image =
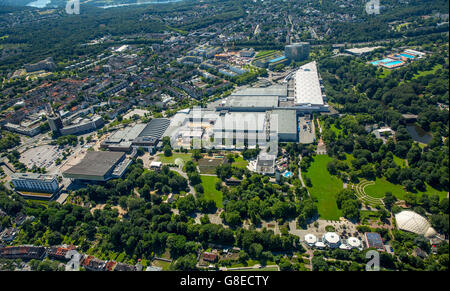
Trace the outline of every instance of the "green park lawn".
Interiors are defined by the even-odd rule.
[[[397,199],[404,200],[406,192],[401,184],[394,184],[387,181],[385,177],[381,178],[377,178],[374,185],[368,185],[365,189],[366,194],[375,198],[383,198],[386,192],[392,192]],[[421,195],[425,193],[429,196],[436,194],[441,198],[446,197],[447,192],[437,190],[426,184],[426,188],[424,192],[420,191],[417,192],[418,195]]]
[[[422,71],[417,74],[416,73],[412,79],[416,79],[420,77],[425,76],[432,74],[434,74],[437,70],[442,68],[442,64],[438,64],[436,65],[430,70],[426,71]]]
[[[245,169],[247,167],[248,163],[249,162],[244,159],[242,158],[244,157],[239,156],[238,158],[234,158],[234,163],[233,161],[232,166],[238,167],[239,168],[243,168]]]
[[[223,204],[222,202],[223,196],[222,192],[218,191],[215,187],[215,184],[220,180],[218,177],[214,176],[209,176],[201,175],[202,184],[204,189],[204,194],[206,199],[215,201],[217,207],[219,208],[223,208]]]
[[[383,79],[387,77],[390,73],[390,70],[389,70],[385,68],[381,69],[383,70],[382,74],[378,75],[378,78]]]
[[[179,153],[173,152],[172,155],[173,156],[167,157],[163,154],[159,154],[158,156],[159,160],[160,161],[165,164],[173,164],[177,158],[181,158],[184,162],[186,162],[192,159],[191,157],[191,153]]]
[[[406,160],[404,159],[402,159],[394,155],[393,154],[393,159],[394,163],[401,167],[401,168],[405,168],[406,166]]]
[[[341,134],[342,134],[343,129],[341,129],[343,128],[339,129],[333,124],[331,124],[330,129],[331,130],[335,132],[336,136],[340,135]]]
[[[329,173],[326,166],[328,162],[332,161],[331,157],[324,155],[319,155],[314,157],[314,161],[311,164],[307,172],[302,172],[303,177],[307,177],[311,179],[312,187],[308,187],[309,192],[313,198],[318,199],[318,211],[321,218],[328,220],[338,220],[342,215],[336,204],[336,194],[343,189],[343,182]]]
[[[169,262],[156,259],[152,261],[152,265],[157,267],[161,267],[163,271],[168,271],[170,267],[171,263]]]

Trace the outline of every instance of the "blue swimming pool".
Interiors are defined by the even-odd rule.
[[[282,175],[287,178],[288,178],[292,176],[292,172],[288,171]]]
[[[389,67],[392,66],[397,65],[403,63],[402,61],[391,61],[393,62],[384,63],[384,65]]]
[[[376,65],[380,64],[381,63],[385,63],[392,62],[393,60],[389,58],[386,58],[384,59],[371,62],[371,64]]]
[[[281,57],[276,58],[269,61],[271,63],[277,62],[282,60],[286,58],[285,56],[281,56]]]
[[[399,55],[401,55],[401,56],[412,59],[416,57],[408,54],[403,53]]]

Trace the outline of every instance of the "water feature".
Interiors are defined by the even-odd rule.
[[[407,124],[406,127],[406,129],[411,136],[414,141],[421,143],[428,144],[432,139],[432,135],[424,130],[420,127],[414,124]]]

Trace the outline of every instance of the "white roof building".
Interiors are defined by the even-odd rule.
[[[431,237],[437,234],[436,232],[431,226],[427,219],[420,215],[412,211],[405,210],[395,215],[395,218],[397,222],[397,227],[402,230],[412,232],[420,235],[424,235],[426,237]]]
[[[339,235],[333,232],[328,232],[324,234],[322,238],[323,242],[329,246],[330,247],[338,247],[340,243],[340,239]]]
[[[304,239],[307,244],[311,246],[313,246],[317,241],[317,237],[315,235],[311,234],[307,234]]]
[[[355,237],[349,237],[347,240],[347,245],[351,247],[352,248],[358,248],[358,249],[362,247],[361,241],[357,238]]]
[[[326,246],[323,242],[319,242],[319,241],[315,243],[315,247],[318,248],[325,248]]]
[[[315,61],[306,64],[302,66],[295,72],[294,76],[295,86],[294,84],[295,105],[318,105],[323,106],[324,104],[322,90],[317,69],[316,63]]]

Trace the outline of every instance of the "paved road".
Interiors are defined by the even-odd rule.
[[[303,180],[301,173],[301,168],[300,166],[298,167],[299,171],[299,178],[301,182],[302,186],[303,187],[307,189],[308,196],[310,196],[310,194]],[[302,160],[302,156],[300,154],[299,157],[300,161]]]

